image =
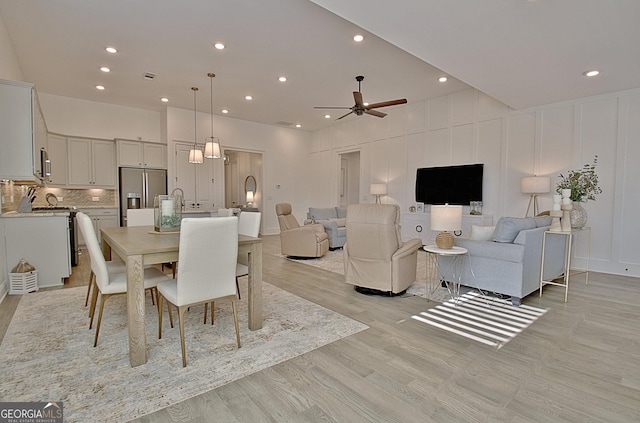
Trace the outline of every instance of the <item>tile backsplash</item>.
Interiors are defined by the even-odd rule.
[[[99,189],[75,189],[48,187],[44,187],[38,186],[35,193],[36,197],[32,205],[35,206],[47,206],[46,195],[51,193],[58,197],[58,206],[95,207],[118,207],[118,199],[116,190]],[[14,185],[12,181],[5,181],[3,180],[1,184],[1,195],[2,213],[17,210],[23,195],[25,195],[29,186],[27,185]],[[99,201],[92,201],[95,197]]]

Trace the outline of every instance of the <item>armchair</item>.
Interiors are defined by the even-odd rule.
[[[276,210],[280,227],[281,251],[283,255],[297,257],[311,257],[315,258],[324,256],[329,248],[329,240],[322,224],[313,224],[300,226],[292,212],[290,203],[277,203]]]
[[[417,252],[422,246],[421,240],[416,238],[403,243],[400,234],[400,209],[398,205],[384,204],[359,204],[348,206],[347,218],[347,241],[343,249],[345,272],[345,282],[354,285],[356,290],[363,293],[371,293],[384,294],[390,296],[403,293],[416,279]]]

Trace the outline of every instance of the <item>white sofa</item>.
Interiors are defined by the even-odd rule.
[[[454,245],[468,249],[468,257],[462,257],[460,279],[461,285],[510,296],[513,305],[519,305],[524,297],[539,289],[542,252],[542,244],[544,231],[548,230],[552,219],[548,215],[534,218],[518,218],[504,217],[500,218],[490,239],[486,240],[476,239],[456,239]],[[547,236],[545,258],[545,280],[561,276],[564,272],[565,240],[563,236]],[[445,269],[451,267],[454,257],[438,256],[438,265]],[[454,278],[450,275],[444,275],[452,283]]]

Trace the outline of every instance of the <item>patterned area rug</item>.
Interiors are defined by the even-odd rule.
[[[419,250],[417,259],[416,280],[407,290],[405,295],[411,295],[418,296],[439,302],[443,302],[451,298],[449,291],[446,288],[440,287],[438,281],[433,280],[433,273],[427,259],[426,252]],[[307,265],[319,268],[343,275],[344,275],[343,249],[336,249],[338,250],[328,251],[323,257],[314,259],[294,259],[279,255],[278,256]],[[461,291],[467,291],[466,287],[461,287]]]
[[[546,313],[546,309],[525,305],[517,307],[512,305],[510,301],[482,295],[472,290],[462,295],[456,300],[451,299],[420,314],[412,316],[413,319],[467,338],[499,349],[522,332],[529,326]]]
[[[267,283],[263,283],[263,329],[251,332],[247,327],[247,302],[244,295],[239,303],[242,348],[237,349],[230,301],[216,301],[215,325],[203,324],[203,306],[192,308],[185,319],[187,367],[182,367],[178,326],[170,328],[166,309],[164,314],[163,339],[157,340],[157,311],[147,297],[147,329],[148,363],[131,369],[129,362],[125,295],[114,296],[106,302],[98,347],[92,348],[95,330],[88,330],[87,309],[83,307],[86,289],[82,287],[25,294],[19,304],[0,348],[0,398],[4,401],[63,401],[65,422],[127,421],[186,399],[366,329],[366,325],[296,296]],[[241,278],[241,292],[246,293],[246,278]]]

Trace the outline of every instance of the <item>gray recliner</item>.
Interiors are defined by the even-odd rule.
[[[283,255],[295,257],[321,257],[325,255],[329,248],[329,240],[322,224],[313,224],[301,226],[293,215],[290,203],[278,203],[276,206],[276,212],[280,228],[281,250]]]

